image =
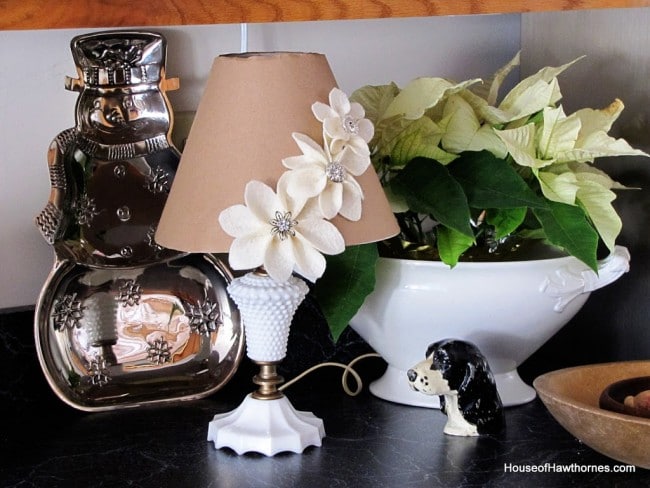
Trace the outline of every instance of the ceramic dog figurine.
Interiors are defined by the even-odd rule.
[[[420,362],[407,372],[409,384],[412,389],[428,395],[441,395],[441,410],[447,415],[448,419],[444,429],[444,433],[457,436],[475,436],[485,434],[495,434],[502,430],[505,424],[502,402],[497,391],[493,376],[486,359],[474,344],[460,340],[446,339],[430,345],[426,352],[426,359]]]

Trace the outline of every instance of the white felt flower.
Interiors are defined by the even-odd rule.
[[[345,146],[349,146],[356,152],[368,152],[367,144],[372,138],[374,134],[374,126],[365,116],[364,108],[358,103],[350,102],[346,94],[338,88],[333,88],[329,95],[329,105],[316,101],[312,106],[312,111],[317,119],[323,123],[324,134],[330,142],[330,150],[334,155],[341,151]]]
[[[363,174],[370,165],[370,156],[361,156],[348,145],[334,157],[313,140],[304,134],[294,133],[292,135],[304,155],[290,157],[283,159],[283,163],[289,170],[282,175],[281,179],[291,197],[300,200],[317,197],[319,207],[325,218],[332,219],[338,212],[347,219],[355,221],[360,219],[362,206],[363,192],[360,186],[354,177]]]
[[[311,281],[315,281],[323,274],[326,264],[322,254],[337,254],[343,251],[345,247],[344,239],[336,227],[322,216],[313,205],[305,205],[305,199],[292,199],[284,190],[283,184],[279,183],[277,195],[268,185],[258,181],[251,181],[246,185],[244,198],[245,205],[238,204],[223,210],[219,216],[219,223],[225,232],[235,238],[230,247],[229,262],[233,269],[252,269],[263,266],[271,277],[278,282],[286,282],[294,271]]]

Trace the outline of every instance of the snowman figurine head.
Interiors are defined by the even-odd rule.
[[[124,144],[168,134],[172,123],[172,112],[165,92],[169,84],[165,77],[166,41],[158,33],[131,31],[109,31],[78,36],[71,41],[71,47],[79,78],[66,78],[66,89],[80,92],[76,106],[76,125],[78,132],[90,141],[107,145]]]

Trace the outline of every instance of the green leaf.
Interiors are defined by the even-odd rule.
[[[453,268],[458,262],[460,255],[468,249],[474,244],[474,237],[471,238],[452,229],[442,226],[437,226],[437,247],[440,258],[443,262]]]
[[[501,239],[512,233],[524,222],[528,209],[525,207],[517,207],[519,208],[497,209],[489,209],[487,212],[486,222],[494,227],[496,239]]]
[[[488,152],[483,151],[478,153],[470,153],[464,154],[448,166],[450,173],[463,188],[471,207],[484,209],[493,208],[516,208],[521,207],[544,208],[547,204],[539,198],[507,160],[501,159]]]
[[[471,218],[468,202],[462,187],[450,174],[446,167],[434,160],[425,158],[416,158],[408,163],[391,182],[393,192],[405,198],[411,210],[418,213],[431,215],[436,221],[465,235],[473,238],[473,233],[469,223]]]
[[[405,198],[400,195],[396,195],[393,191],[390,185],[383,186],[384,193],[388,201],[391,208],[391,211],[395,214],[407,212],[409,209],[408,204]]]
[[[562,248],[570,254],[584,262],[597,273],[597,257],[598,235],[586,218],[585,212],[579,207],[556,202],[548,202],[548,209],[534,209],[533,211],[542,226],[549,241],[553,244]]]
[[[316,281],[313,292],[327,321],[335,343],[368,296],[375,288],[375,267],[378,256],[377,245],[373,243],[356,246],[350,246],[341,254],[330,256],[326,256],[327,264],[325,272],[321,278]]]

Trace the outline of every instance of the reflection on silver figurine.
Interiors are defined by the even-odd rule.
[[[66,89],[79,92],[76,107],[76,126],[57,134],[48,151],[51,192],[46,206],[35,220],[43,236],[54,247],[55,261],[37,304],[35,323],[36,345],[42,367],[49,384],[61,399],[75,408],[92,411],[206,396],[221,387],[233,374],[243,353],[243,335],[237,310],[225,291],[232,277],[222,262],[207,254],[184,254],[158,246],[153,237],[179,162],[179,153],[169,141],[174,118],[165,92],[178,88],[178,80],[165,78],[166,40],[158,33],[136,31],[109,31],[77,36],[70,43],[79,78],[66,78]]]
[[[493,375],[486,359],[474,344],[461,340],[447,339],[432,344],[428,347],[425,355],[426,359],[418,363],[407,371],[409,385],[412,389],[428,395],[439,395],[441,400],[441,409],[447,416],[447,422],[444,428],[444,434],[459,436],[474,436],[486,434],[498,434],[505,426],[502,403],[497,390]]]

